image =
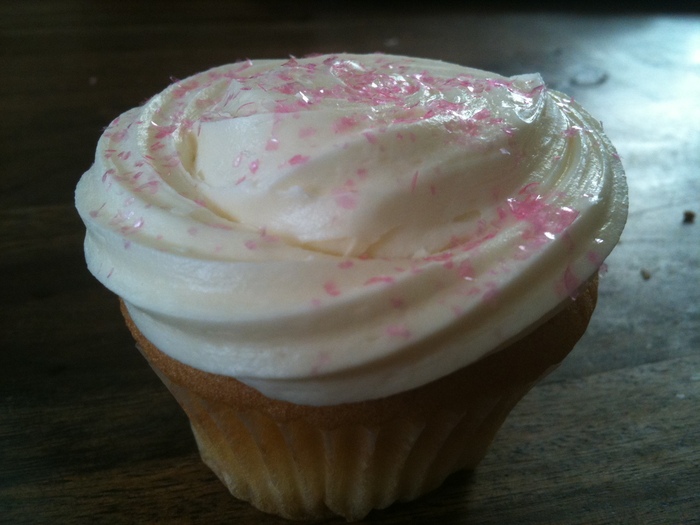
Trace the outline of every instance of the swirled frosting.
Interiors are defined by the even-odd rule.
[[[304,404],[325,405],[382,397],[425,384],[479,359],[545,319],[595,273],[619,238],[627,212],[626,184],[619,159],[598,123],[565,95],[546,89],[540,75],[507,77],[442,62],[390,55],[340,55],[300,59],[247,61],[213,69],[175,83],[149,101],[114,120],[99,141],[95,163],[83,176],[76,190],[76,205],[87,227],[85,250],[89,270],[108,288],[123,298],[136,325],[161,351],[197,369],[235,377],[271,397]]]

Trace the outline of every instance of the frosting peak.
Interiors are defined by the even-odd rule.
[[[163,351],[196,368],[236,377],[270,396],[308,404],[329,404],[385,396],[438,378],[485,355],[556,308],[595,272],[619,238],[626,216],[626,190],[620,162],[597,122],[563,95],[546,89],[539,75],[506,77],[436,61],[379,55],[336,55],[277,61],[242,62],[213,69],[174,84],[153,99],[116,119],[101,138],[95,163],[81,180],[76,193],[76,204],[88,228],[86,251],[89,268],[107,287],[123,297],[138,328]],[[436,349],[424,343],[456,323],[462,327],[460,336]]]

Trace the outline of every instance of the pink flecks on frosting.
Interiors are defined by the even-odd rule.
[[[378,140],[378,139],[376,134],[370,131],[364,131],[362,134],[370,144],[377,144]]]
[[[346,116],[342,116],[336,120],[333,124],[333,130],[335,134],[344,133],[354,128],[358,125],[358,121],[354,117]]]
[[[343,269],[348,269],[353,267],[354,266],[354,262],[351,260],[346,260],[339,263],[337,264],[338,268]]]
[[[593,264],[594,266],[599,267],[603,264],[603,260],[600,254],[594,250],[590,250],[587,254],[587,258],[589,262]]]
[[[259,159],[256,159],[250,163],[249,166],[249,171],[253,174],[257,173],[258,169],[259,169],[260,163]]]
[[[106,206],[106,202],[105,202],[96,210],[91,210],[89,213],[90,217],[94,218],[98,217],[98,216],[102,209]]]
[[[304,139],[309,138],[317,134],[317,129],[313,127],[312,128],[311,126],[300,129],[298,133],[299,138],[300,138]]]
[[[322,370],[329,365],[332,359],[330,353],[327,351],[320,351],[317,356],[312,367],[311,373],[314,375],[318,375]]]
[[[105,133],[107,134],[104,135],[109,136],[112,141],[118,143],[122,142],[126,137],[128,133],[128,129],[124,127],[124,129],[114,132],[110,134]]]
[[[379,276],[375,276],[369,279],[364,283],[365,285],[380,284],[391,284],[395,282],[395,280],[392,276],[381,275]]]
[[[357,197],[355,193],[349,192],[335,194],[334,198],[336,205],[343,209],[350,210],[357,208]]]
[[[155,139],[161,139],[173,134],[177,130],[177,126],[174,124],[170,124],[172,125],[163,126],[156,128],[158,129],[155,135]]]
[[[147,193],[152,195],[157,193],[159,188],[159,181],[155,180],[151,180],[133,189],[136,192],[140,192]]]
[[[328,281],[324,283],[323,287],[325,292],[329,295],[335,297],[339,296],[341,293],[340,289],[339,289],[337,284],[333,281]]]
[[[279,143],[278,139],[274,138],[270,138],[267,142],[265,148],[266,151],[274,151],[279,149]]]
[[[411,184],[410,186],[411,192],[414,192],[416,189],[418,181],[419,173],[417,170],[412,177]]]
[[[475,270],[470,260],[467,259],[460,262],[457,266],[457,272],[458,276],[462,279],[471,281],[475,278],[476,274]]]
[[[558,207],[547,202],[542,196],[530,193],[523,199],[516,199],[512,198],[507,200],[508,206],[510,211],[517,220],[529,222],[534,231],[530,231],[528,235],[543,236],[552,239],[557,235],[561,233],[573,223],[578,216],[579,212],[568,207]],[[504,211],[499,209],[499,214]]]
[[[288,162],[289,164],[294,166],[296,165],[300,165],[305,163],[309,161],[307,160],[311,157],[298,154],[290,158]]]
[[[401,310],[405,308],[407,303],[406,303],[405,299],[398,297],[393,297],[395,298],[391,298],[390,303],[392,307],[392,308]]]
[[[564,130],[563,135],[566,137],[574,137],[580,134],[583,130],[580,126],[576,126],[574,125]]]
[[[561,297],[569,297],[573,299],[577,297],[581,281],[574,273],[570,266],[567,266],[563,275],[555,285],[557,294]]]
[[[403,339],[407,339],[411,337],[411,333],[409,329],[404,324],[400,323],[401,324],[392,324],[386,327],[385,332],[388,336],[393,337],[401,338]]]
[[[486,283],[486,289],[487,290],[483,291],[482,299],[484,303],[491,304],[495,303],[500,295],[500,291],[496,282],[491,281]]]

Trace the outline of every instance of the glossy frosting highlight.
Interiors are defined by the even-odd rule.
[[[322,405],[382,397],[424,384],[474,361],[527,330],[564,303],[595,273],[619,238],[627,211],[626,185],[618,157],[596,121],[564,95],[547,90],[538,74],[508,78],[443,62],[383,55],[333,55],[291,60],[242,62],[213,69],[175,83],[141,107],[124,113],[110,125],[99,142],[95,163],[79,182],[75,201],[88,230],[85,246],[88,267],[101,282],[124,299],[137,326],[162,351],[195,368],[236,377],[269,396],[299,403]]]

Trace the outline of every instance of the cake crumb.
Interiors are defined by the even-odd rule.
[[[683,224],[694,224],[696,213],[690,210],[685,210],[683,214]]]
[[[640,272],[642,278],[646,281],[650,279],[651,278],[651,274],[649,271],[645,269],[641,269]]]

